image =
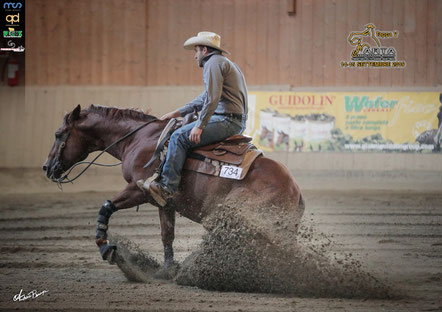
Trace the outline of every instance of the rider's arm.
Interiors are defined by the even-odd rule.
[[[165,120],[173,118],[177,118],[181,116],[180,112],[177,110],[170,112],[164,115],[159,119],[161,120]]]
[[[203,79],[205,86],[206,90],[207,98],[202,108],[200,116],[195,126],[201,129],[204,129],[213,113],[214,113],[219,103],[221,97],[223,85],[224,78],[222,74],[221,68],[221,64],[213,62],[209,62],[204,66]]]
[[[192,101],[184,106],[184,107],[177,109],[183,118],[186,115],[195,111],[201,111],[202,108],[206,100],[207,94],[207,92],[205,91]]]

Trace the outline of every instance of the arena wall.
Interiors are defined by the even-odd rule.
[[[114,106],[125,108],[138,108],[157,116],[167,112],[185,103],[201,92],[201,86],[151,87],[114,87],[59,86],[45,87],[35,86],[31,87],[8,89],[0,88],[0,93],[8,96],[2,98],[0,108],[0,130],[3,135],[0,138],[0,157],[2,161],[0,172],[0,189],[12,191],[18,187],[26,186],[23,190],[39,188],[32,181],[37,181],[49,191],[56,190],[56,186],[46,180],[40,168],[45,160],[54,140],[54,133],[61,123],[64,114],[71,111],[78,103],[85,107],[91,104]],[[327,189],[342,188],[352,189],[365,188],[412,189],[415,185],[420,189],[429,190],[442,189],[442,164],[440,154],[401,153],[359,153],[351,152],[343,153],[309,152],[305,153],[274,152],[265,154],[285,164],[304,187]],[[73,188],[68,185],[67,190],[109,190],[124,185],[118,168],[112,169],[92,169],[79,185]],[[289,86],[253,86],[250,90],[289,90]],[[101,161],[108,163],[116,162],[111,156],[104,156]],[[31,181],[29,187],[26,181]]]

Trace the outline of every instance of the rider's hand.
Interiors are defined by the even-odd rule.
[[[198,144],[200,141],[202,131],[203,130],[198,127],[195,126],[191,131],[190,136],[189,134],[189,139],[190,141]]]
[[[164,120],[174,118],[181,117],[181,113],[177,110],[174,111],[169,113],[168,113],[164,115],[160,118],[160,120]]]

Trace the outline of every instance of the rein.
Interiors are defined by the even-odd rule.
[[[61,184],[71,183],[81,176],[92,164],[100,166],[110,167],[117,166],[121,164],[121,162],[115,164],[105,165],[107,164],[94,163],[98,158],[112,147],[119,143],[138,131],[146,126],[151,123],[159,119],[153,119],[143,124],[125,135],[108,146],[103,150],[90,162],[84,161],[78,162],[71,166],[63,176],[57,179],[52,178],[52,181],[57,183],[61,188]],[[78,175],[71,179],[68,178],[68,176],[75,167],[82,164],[87,164],[88,164]],[[62,142],[60,145],[57,157],[57,161],[61,158],[61,154],[66,144],[67,139],[70,135],[68,134],[62,138]]]

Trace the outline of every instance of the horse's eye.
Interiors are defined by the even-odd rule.
[[[55,137],[56,139],[60,139],[61,137],[61,133],[57,132],[56,134],[55,132]]]

